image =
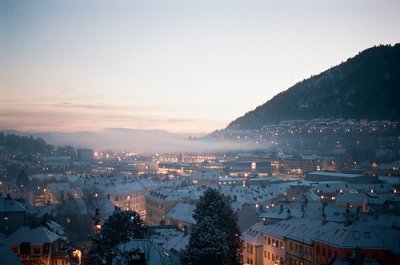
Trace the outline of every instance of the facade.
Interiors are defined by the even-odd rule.
[[[77,157],[79,161],[86,162],[91,162],[93,160],[94,154],[93,150],[91,149],[78,149],[77,152]]]
[[[248,264],[255,265],[263,265],[263,237],[262,232],[265,226],[262,222],[258,222],[252,226],[242,233],[243,244],[242,255],[243,264],[248,265]]]
[[[198,191],[197,189],[168,189],[163,188],[151,191],[145,195],[146,203],[146,219],[147,224],[154,226],[165,224],[166,220],[166,215],[177,203],[182,202],[194,205],[202,194],[202,190]]]
[[[349,174],[333,172],[319,171],[314,171],[316,172],[311,172],[307,174],[305,180],[317,182],[326,181],[343,181],[349,183],[371,183],[375,182],[377,178],[376,176],[360,174]]]
[[[326,222],[323,220],[314,219],[316,220],[309,220],[308,223],[305,223],[292,232],[286,236],[286,264],[291,265],[313,265],[314,263],[313,239],[326,232],[338,226],[337,223],[330,222]]]
[[[192,216],[194,211],[196,207],[196,205],[179,202],[166,214],[166,225],[174,225],[176,226],[181,230],[188,233],[191,233],[193,229],[193,225],[196,223]]]
[[[4,234],[7,235],[11,234],[17,230],[25,224],[26,214],[26,208],[21,204],[17,201],[10,198],[0,198],[0,234]]]
[[[7,238],[7,243],[16,254],[20,261],[25,265],[37,264],[46,265],[65,265],[70,264],[70,257],[68,257],[67,251],[63,248],[60,236],[52,232],[41,226],[33,228],[24,226],[22,227]]]
[[[388,264],[388,260],[390,256],[390,253],[388,248],[382,240],[381,237],[374,232],[371,227],[364,223],[356,223],[352,224],[341,224],[333,229],[330,230],[323,234],[319,237],[314,239],[313,251],[315,252],[314,260],[314,264],[327,264],[335,258],[350,258],[354,252],[359,249],[362,256],[367,259],[379,260],[383,264]]]
[[[286,264],[286,236],[300,227],[308,223],[308,220],[303,219],[299,218],[290,218],[277,223],[266,227],[263,232],[263,264],[265,265]]]
[[[146,210],[145,191],[142,187],[142,189],[122,190],[118,191],[117,188],[114,192],[107,194],[107,198],[116,206],[122,209],[123,210],[129,210],[134,211],[138,213],[142,219],[146,219]]]

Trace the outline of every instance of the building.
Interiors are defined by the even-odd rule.
[[[357,222],[352,224],[347,223],[341,224],[334,228],[322,234],[314,239],[313,252],[315,253],[314,260],[314,264],[327,264],[336,258],[348,258],[358,249],[360,249],[360,254],[366,259],[379,260],[383,264],[389,264],[388,261],[390,254],[389,250],[382,238],[366,223]]]
[[[196,208],[196,205],[179,202],[166,214],[166,225],[175,225],[181,230],[188,233],[191,233],[193,229],[193,226],[196,222],[193,217],[193,213]]]
[[[350,174],[333,172],[321,171],[315,171],[306,174],[305,180],[316,182],[329,181],[341,181],[349,183],[371,183],[376,182],[377,178],[376,176],[360,174]]]
[[[195,204],[203,193],[202,188],[194,189],[189,188],[185,189],[169,189],[161,188],[156,190],[151,191],[145,196],[146,202],[146,221],[149,225],[156,226],[165,224],[166,220],[166,214],[179,202],[183,202],[189,204]]]
[[[92,149],[78,149],[77,152],[77,158],[79,161],[86,162],[92,162],[94,157],[94,153]]]
[[[242,233],[243,244],[242,255],[243,264],[246,265],[250,264],[255,265],[263,265],[263,237],[262,232],[265,226],[262,222],[258,222],[252,226]]]
[[[290,233],[286,236],[286,264],[291,265],[301,264],[302,265],[314,265],[313,239],[318,237],[322,234],[331,229],[335,228],[339,224],[331,222],[327,222],[323,220],[313,219],[315,220],[310,220],[306,223],[304,223],[295,230]]]
[[[60,236],[52,232],[41,226],[32,228],[25,226],[19,229],[8,237],[6,241],[7,243],[13,250],[24,265],[38,264],[51,265],[55,264],[60,265],[65,265],[70,264],[70,259],[68,256],[67,251],[63,247]]]
[[[0,238],[0,250],[1,264],[12,265],[22,265],[22,264],[16,255],[9,246],[5,243],[3,239]]]
[[[309,220],[298,218],[289,218],[289,219],[281,221],[275,224],[267,226],[263,231],[263,264],[265,265],[286,264],[286,246],[285,241],[286,237],[289,233],[293,232],[300,227],[306,225],[309,221]]]
[[[24,225],[26,221],[26,208],[22,204],[15,200],[13,200],[9,197],[5,198],[0,198],[0,234],[2,233],[6,235],[12,234],[14,232]]]

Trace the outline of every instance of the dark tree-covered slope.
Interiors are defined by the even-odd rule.
[[[356,56],[339,65],[299,83],[279,94],[261,106],[230,123],[227,129],[235,130],[252,129],[259,129],[265,125],[276,124],[284,120],[304,120],[316,118],[332,118],[383,120],[400,121],[400,43],[394,46],[382,46],[369,48]]]

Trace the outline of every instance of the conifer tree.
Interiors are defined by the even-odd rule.
[[[116,254],[116,248],[119,244],[128,242],[129,240],[136,239],[142,239],[147,235],[148,227],[144,223],[139,214],[131,210],[126,211],[116,210],[104,223],[101,231],[95,236],[93,245],[91,252],[97,264],[111,264]]]
[[[240,237],[240,231],[237,224],[237,216],[231,207],[231,199],[218,192],[217,190],[209,188],[200,199],[192,217],[197,221],[189,240],[189,244],[186,249],[182,254],[181,258],[182,264],[195,265],[201,265],[205,264],[216,265],[237,265],[241,264],[240,256],[242,244]]]

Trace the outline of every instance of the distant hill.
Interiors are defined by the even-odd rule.
[[[386,120],[400,121],[400,43],[393,46],[385,46],[373,47],[361,52],[356,56],[339,65],[301,82],[291,87],[287,90],[277,95],[269,101],[230,123],[227,128],[231,130],[258,129],[266,125],[276,124],[284,120],[304,120],[316,118],[327,118],[334,119],[338,118],[353,119]]]

